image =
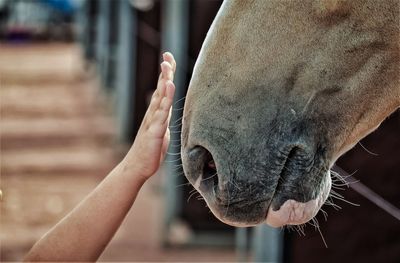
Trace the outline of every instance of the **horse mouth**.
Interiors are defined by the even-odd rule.
[[[234,200],[230,202],[221,203],[213,197],[204,193],[200,190],[199,192],[203,195],[210,209],[219,220],[229,225],[240,227],[247,227],[265,223],[273,227],[281,227],[287,225],[300,225],[306,223],[315,217],[321,207],[325,202],[329,194],[331,185],[330,175],[328,173],[323,181],[322,181],[320,189],[316,197],[306,202],[298,201],[294,199],[288,199],[278,208],[274,208],[272,204],[279,196],[279,195],[269,198],[262,197],[256,200],[252,199]]]
[[[311,169],[308,165],[315,165],[316,161],[307,159],[300,148],[291,147],[280,156],[280,166],[272,173],[259,175],[255,173],[256,169],[247,171],[245,175],[239,177],[235,175],[236,171],[225,169],[219,158],[215,159],[207,149],[201,146],[196,146],[182,154],[182,158],[186,177],[193,186],[203,197],[213,214],[224,223],[235,226],[251,226],[263,223],[276,227],[291,224],[302,224],[313,218],[326,199],[330,189],[330,173],[318,174],[309,171],[315,171],[322,170],[315,168]],[[305,164],[305,158],[308,164],[303,168],[299,169],[299,163]]]

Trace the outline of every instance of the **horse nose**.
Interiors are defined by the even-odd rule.
[[[189,170],[185,172],[189,180],[196,189],[206,193],[214,194],[217,186],[218,188],[218,175],[216,166],[213,158],[210,152],[205,148],[201,146],[196,146],[188,151],[188,161],[189,163],[188,168]]]

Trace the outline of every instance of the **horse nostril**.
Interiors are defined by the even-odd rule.
[[[196,146],[189,151],[189,158],[191,170],[191,177],[195,183],[196,186],[203,188],[207,188],[207,190],[211,190],[211,188],[215,188],[218,184],[218,177],[216,165],[214,160],[211,154],[208,150],[201,146]]]
[[[215,163],[216,162],[212,159],[208,162],[207,166],[208,164],[208,168],[209,167],[212,169],[216,169]],[[210,157],[212,158],[212,156]]]
[[[208,151],[207,157],[203,170],[203,176],[202,181],[210,180],[212,179],[214,183],[214,187],[218,185],[218,176],[216,168],[215,162],[211,154]]]

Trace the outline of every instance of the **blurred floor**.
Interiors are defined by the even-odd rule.
[[[1,231],[0,235],[1,247],[1,261],[20,261],[36,240],[54,225],[95,187],[122,156],[117,152],[114,123],[97,81],[83,70],[84,66],[77,46],[64,44],[44,44],[42,45],[0,46],[0,96],[1,124],[0,129],[1,141],[1,176],[0,187],[3,192],[3,200],[1,204]],[[190,248],[174,248],[164,249],[160,246],[162,214],[162,196],[160,174],[145,185],[132,209],[111,243],[99,260],[106,261],[235,261],[233,250]]]

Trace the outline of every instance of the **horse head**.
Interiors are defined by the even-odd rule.
[[[238,0],[224,1],[208,33],[195,66],[185,103],[182,131],[182,160],[185,173],[188,179],[201,194],[214,214],[225,223],[238,226],[248,226],[264,222],[276,227],[289,224],[302,224],[314,217],[327,198],[331,187],[330,169],[338,158],[362,138],[379,126],[384,119],[400,106],[399,63],[399,2],[395,0],[371,1],[349,0],[290,1]]]

